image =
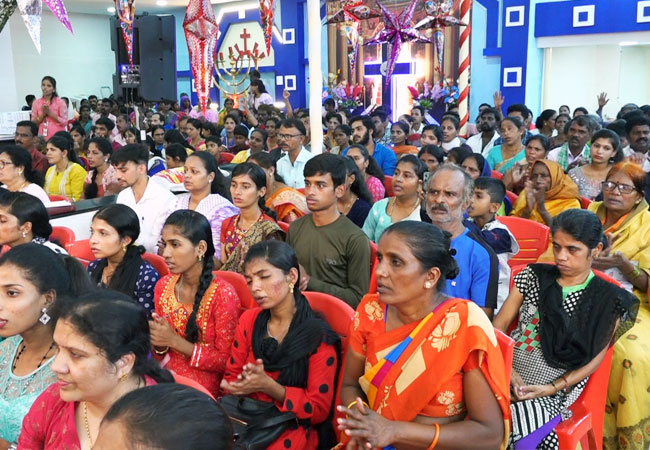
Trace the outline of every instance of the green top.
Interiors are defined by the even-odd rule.
[[[370,277],[370,245],[367,237],[357,226],[344,215],[340,215],[338,219],[327,225],[316,227],[310,214],[293,222],[290,227],[286,242],[294,248],[299,262],[310,276],[307,290],[327,293],[344,301],[354,308],[359,304],[361,298],[368,292]]]
[[[582,283],[578,285],[565,287],[562,287],[562,295],[564,301],[568,295],[574,292],[584,289],[590,282],[594,277],[595,276],[592,270],[590,272],[586,280]]]

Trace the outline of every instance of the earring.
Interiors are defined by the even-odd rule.
[[[122,246],[122,251],[125,252],[127,251],[127,246],[125,245]]]
[[[22,236],[24,239],[27,235],[25,231],[22,231]]]
[[[122,382],[126,380],[128,376],[128,374],[126,373],[124,374],[120,377],[120,382]]]
[[[200,263],[203,259],[203,256],[202,254],[198,256],[198,260]]]
[[[293,294],[294,292],[294,284],[292,283],[290,283],[289,286],[290,293]]]
[[[47,308],[44,307],[42,310],[42,314],[40,318],[39,319],[40,322],[45,325],[49,322],[51,318],[47,313]]]
[[[19,171],[19,175],[22,175],[22,171]]]
[[[433,286],[431,282],[425,282],[425,285],[424,285],[426,289],[431,289]]]

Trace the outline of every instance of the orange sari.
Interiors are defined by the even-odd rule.
[[[393,421],[412,421],[419,415],[434,417],[450,417],[466,412],[463,390],[463,374],[474,369],[481,370],[501,408],[504,420],[504,440],[500,448],[505,449],[510,432],[509,390],[504,362],[492,324],[480,308],[470,301],[458,299],[449,299],[420,321],[404,325],[391,331],[385,332],[385,317],[386,305],[381,302],[377,294],[368,294],[362,300],[356,311],[350,335],[350,347],[366,357],[366,371],[359,381],[361,387],[367,395],[370,406],[379,414]]]
[[[289,223],[309,213],[304,194],[290,187],[286,187],[278,190],[274,193],[266,200],[265,204],[267,208],[274,210],[277,215],[277,220]]]

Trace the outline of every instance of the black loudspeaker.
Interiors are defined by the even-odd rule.
[[[112,49],[115,53],[116,61],[116,72],[113,77],[114,93],[128,99],[141,97],[152,102],[163,99],[175,99],[177,95],[177,86],[175,48],[176,43],[175,34],[175,17],[171,15],[160,16],[152,15],[136,16],[133,28],[133,68],[130,65],[119,21],[115,18],[111,18],[111,33]]]

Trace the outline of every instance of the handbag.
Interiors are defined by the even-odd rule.
[[[298,420],[295,414],[290,412],[281,412],[273,403],[256,400],[246,396],[227,395],[219,399],[219,403],[225,410],[231,422],[233,429],[233,450],[264,450],[272,443],[291,425],[297,427],[303,422]]]

